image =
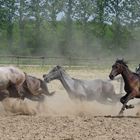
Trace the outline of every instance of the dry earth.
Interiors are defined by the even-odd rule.
[[[95,101],[91,102],[82,102],[84,103],[76,102],[72,102],[68,97],[66,92],[62,86],[59,81],[52,81],[48,86],[50,91],[56,91],[56,94],[52,97],[46,98],[45,102],[41,104],[34,102],[28,100],[22,101],[15,99],[6,99],[0,106],[0,140],[104,140],[140,140],[140,119],[138,115],[140,111],[137,104],[134,109],[126,110],[124,117],[120,118],[116,116],[121,106],[120,102],[119,104],[113,106],[109,105],[103,105]],[[68,73],[72,76],[77,78],[86,79],[94,79],[99,78],[106,79],[108,76],[109,70],[69,70]],[[119,92],[119,83],[117,81],[113,82],[113,83],[117,92]],[[18,115],[18,113],[26,114],[28,115]],[[136,100],[133,100],[132,103],[136,103]],[[10,113],[9,111],[14,112]]]

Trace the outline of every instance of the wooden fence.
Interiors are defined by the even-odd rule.
[[[53,57],[35,56],[23,56],[7,55],[9,56],[4,55],[0,55],[0,64],[3,65],[14,65],[18,66],[22,65],[31,66],[37,66],[54,65],[72,66],[77,67],[85,67],[102,68],[111,68],[112,64],[114,63],[115,59],[105,58],[86,58],[66,57],[68,58],[62,57]],[[130,64],[130,66],[135,67],[133,68],[137,67],[140,62],[133,60],[132,60]]]

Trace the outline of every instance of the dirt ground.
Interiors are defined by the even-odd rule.
[[[0,105],[0,140],[104,140],[140,140],[140,116],[139,118],[140,106],[136,104],[134,109],[126,110],[123,117],[118,117],[117,115],[122,105],[118,102],[115,106],[109,105],[103,105],[95,101],[91,102],[74,102],[70,100],[66,92],[63,87],[59,81],[54,81],[48,84],[48,86],[50,91],[56,91],[56,94],[52,97],[47,97],[45,101],[39,105],[39,103],[27,100],[23,101],[16,99],[7,99],[3,101]],[[98,78],[107,79],[108,77],[109,70],[69,70],[68,73],[72,76],[76,78],[85,79],[94,79]],[[119,92],[120,83],[116,81],[113,82],[116,92]],[[131,103],[135,104],[139,101],[135,100],[132,100]],[[25,115],[18,115],[19,112]]]

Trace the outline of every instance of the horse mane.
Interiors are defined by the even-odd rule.
[[[128,64],[127,66],[128,62],[123,60],[124,59],[118,59],[117,58],[116,63],[122,64],[128,68]]]
[[[58,65],[55,67],[59,70],[63,70],[62,71],[66,72],[64,68],[62,66]]]

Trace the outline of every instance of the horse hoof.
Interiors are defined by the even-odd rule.
[[[123,117],[123,111],[121,110],[118,115],[118,116]]]
[[[126,109],[130,109],[134,108],[134,105],[128,105],[127,104]]]
[[[123,116],[123,113],[119,113],[118,116],[121,116],[119,117]]]

